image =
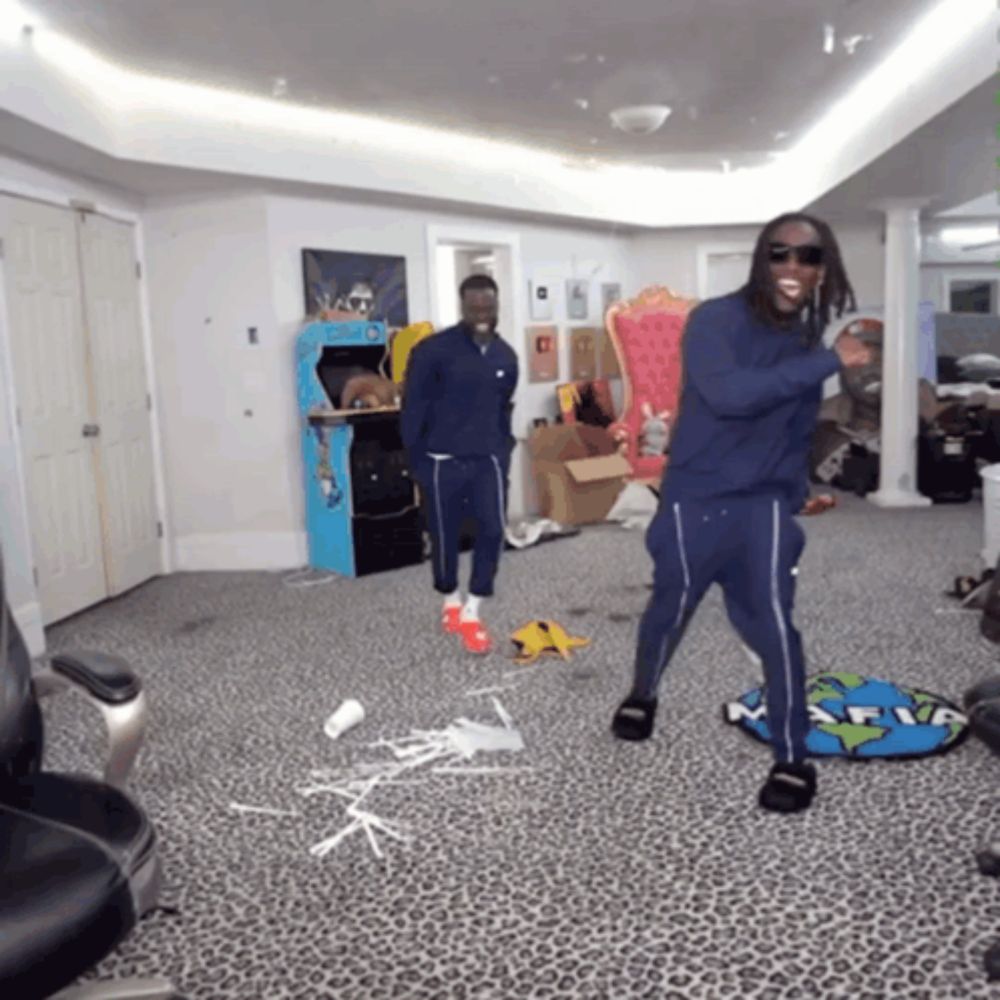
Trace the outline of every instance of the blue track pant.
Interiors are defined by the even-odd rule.
[[[439,592],[449,594],[458,589],[457,570],[461,526],[466,517],[471,516],[476,521],[476,533],[472,556],[472,573],[468,593],[481,597],[492,597],[495,577],[505,542],[506,470],[496,456],[470,457],[437,457],[422,483],[426,494],[427,527],[431,537],[434,585]]]
[[[804,694],[804,663],[801,638],[792,621],[797,565],[804,548],[805,535],[786,502],[769,496],[720,500],[667,502],[659,510],[647,532],[646,546],[654,561],[654,590],[640,625],[633,694],[644,699],[655,697],[663,674],[693,614],[711,584],[721,584],[730,621],[741,639],[763,662],[767,698],[766,709],[775,757],[779,762],[801,761],[805,756],[805,738],[809,726]]]

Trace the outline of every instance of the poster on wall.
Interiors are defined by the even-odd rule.
[[[388,328],[397,329],[407,326],[409,322],[406,285],[406,257],[377,255],[304,248],[302,252],[306,315],[341,314],[385,322]]]
[[[570,343],[571,369],[570,376],[573,381],[585,381],[595,378],[597,371],[597,330],[589,327],[581,327],[571,330]]]
[[[568,318],[572,320],[587,319],[589,312],[589,283],[583,279],[568,279],[566,284],[567,314]]]
[[[620,283],[605,283],[601,285],[602,307],[602,317],[605,317],[609,309],[622,298],[621,287]]]
[[[530,318],[534,321],[541,321],[550,320],[553,315],[552,304],[549,285],[544,282],[530,281],[529,286],[529,296]]]
[[[551,382],[556,380],[559,374],[558,331],[556,326],[529,326],[526,331],[529,378],[529,383]]]
[[[621,373],[617,355],[612,338],[605,329],[597,331],[599,370],[599,374],[606,379],[621,378]]]

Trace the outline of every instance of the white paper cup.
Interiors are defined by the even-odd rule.
[[[336,739],[344,733],[362,721],[365,717],[365,712],[363,707],[356,699],[347,699],[338,708],[327,720],[324,726],[324,731],[329,738]]]

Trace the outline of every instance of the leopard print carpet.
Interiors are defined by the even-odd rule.
[[[426,566],[306,588],[289,587],[284,573],[192,574],[162,578],[50,630],[51,649],[98,647],[128,657],[145,680],[153,720],[131,787],[158,827],[167,882],[162,901],[178,911],[149,916],[93,975],[166,975],[190,998],[225,1000],[443,998],[486,1000],[541,998],[694,1000],[808,998],[962,1000],[1000,996],[986,981],[981,956],[1000,931],[1000,883],[978,874],[973,853],[1000,831],[996,800],[1000,763],[974,738],[944,756],[914,761],[821,761],[819,793],[811,811],[787,818],[762,813],[755,797],[769,765],[768,749],[722,721],[721,705],[760,681],[726,623],[720,599],[710,593],[664,681],[655,738],[635,746],[610,736],[611,713],[628,688],[632,650],[650,571],[641,533],[601,525],[569,538],[506,555],[486,620],[501,639],[532,618],[552,618],[593,641],[567,664],[550,659],[512,675],[508,648],[475,660],[437,630],[438,607]],[[956,575],[978,571],[982,510],[978,504],[889,513],[847,497],[835,511],[805,522],[810,537],[799,578],[798,619],[812,671],[854,669],[959,699],[966,686],[997,669],[998,650],[979,637],[976,617],[942,595]],[[386,759],[372,741],[445,726],[460,716],[496,722],[489,700],[469,690],[510,683],[498,696],[524,737],[525,749],[482,761],[520,768],[489,774],[413,774],[421,781],[378,788],[365,804],[385,820],[410,824],[410,846],[382,839],[386,862],[377,861],[364,836],[351,836],[321,859],[308,848],[345,825],[343,801],[297,794],[312,770]],[[50,768],[98,770],[102,748],[99,716],[71,695],[47,705]],[[336,743],[323,735],[324,718],[348,696],[364,703],[368,718]],[[232,802],[294,813],[279,816],[231,811]]]

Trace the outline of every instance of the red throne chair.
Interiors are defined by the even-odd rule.
[[[643,290],[635,299],[614,303],[606,314],[606,329],[615,350],[623,380],[623,402],[621,415],[609,429],[619,443],[619,449],[632,468],[630,480],[658,489],[670,454],[642,455],[642,436],[648,413],[666,414],[667,427],[671,429],[679,404],[682,365],[681,342],[688,314],[697,302],[677,296],[667,287],[653,286]]]

